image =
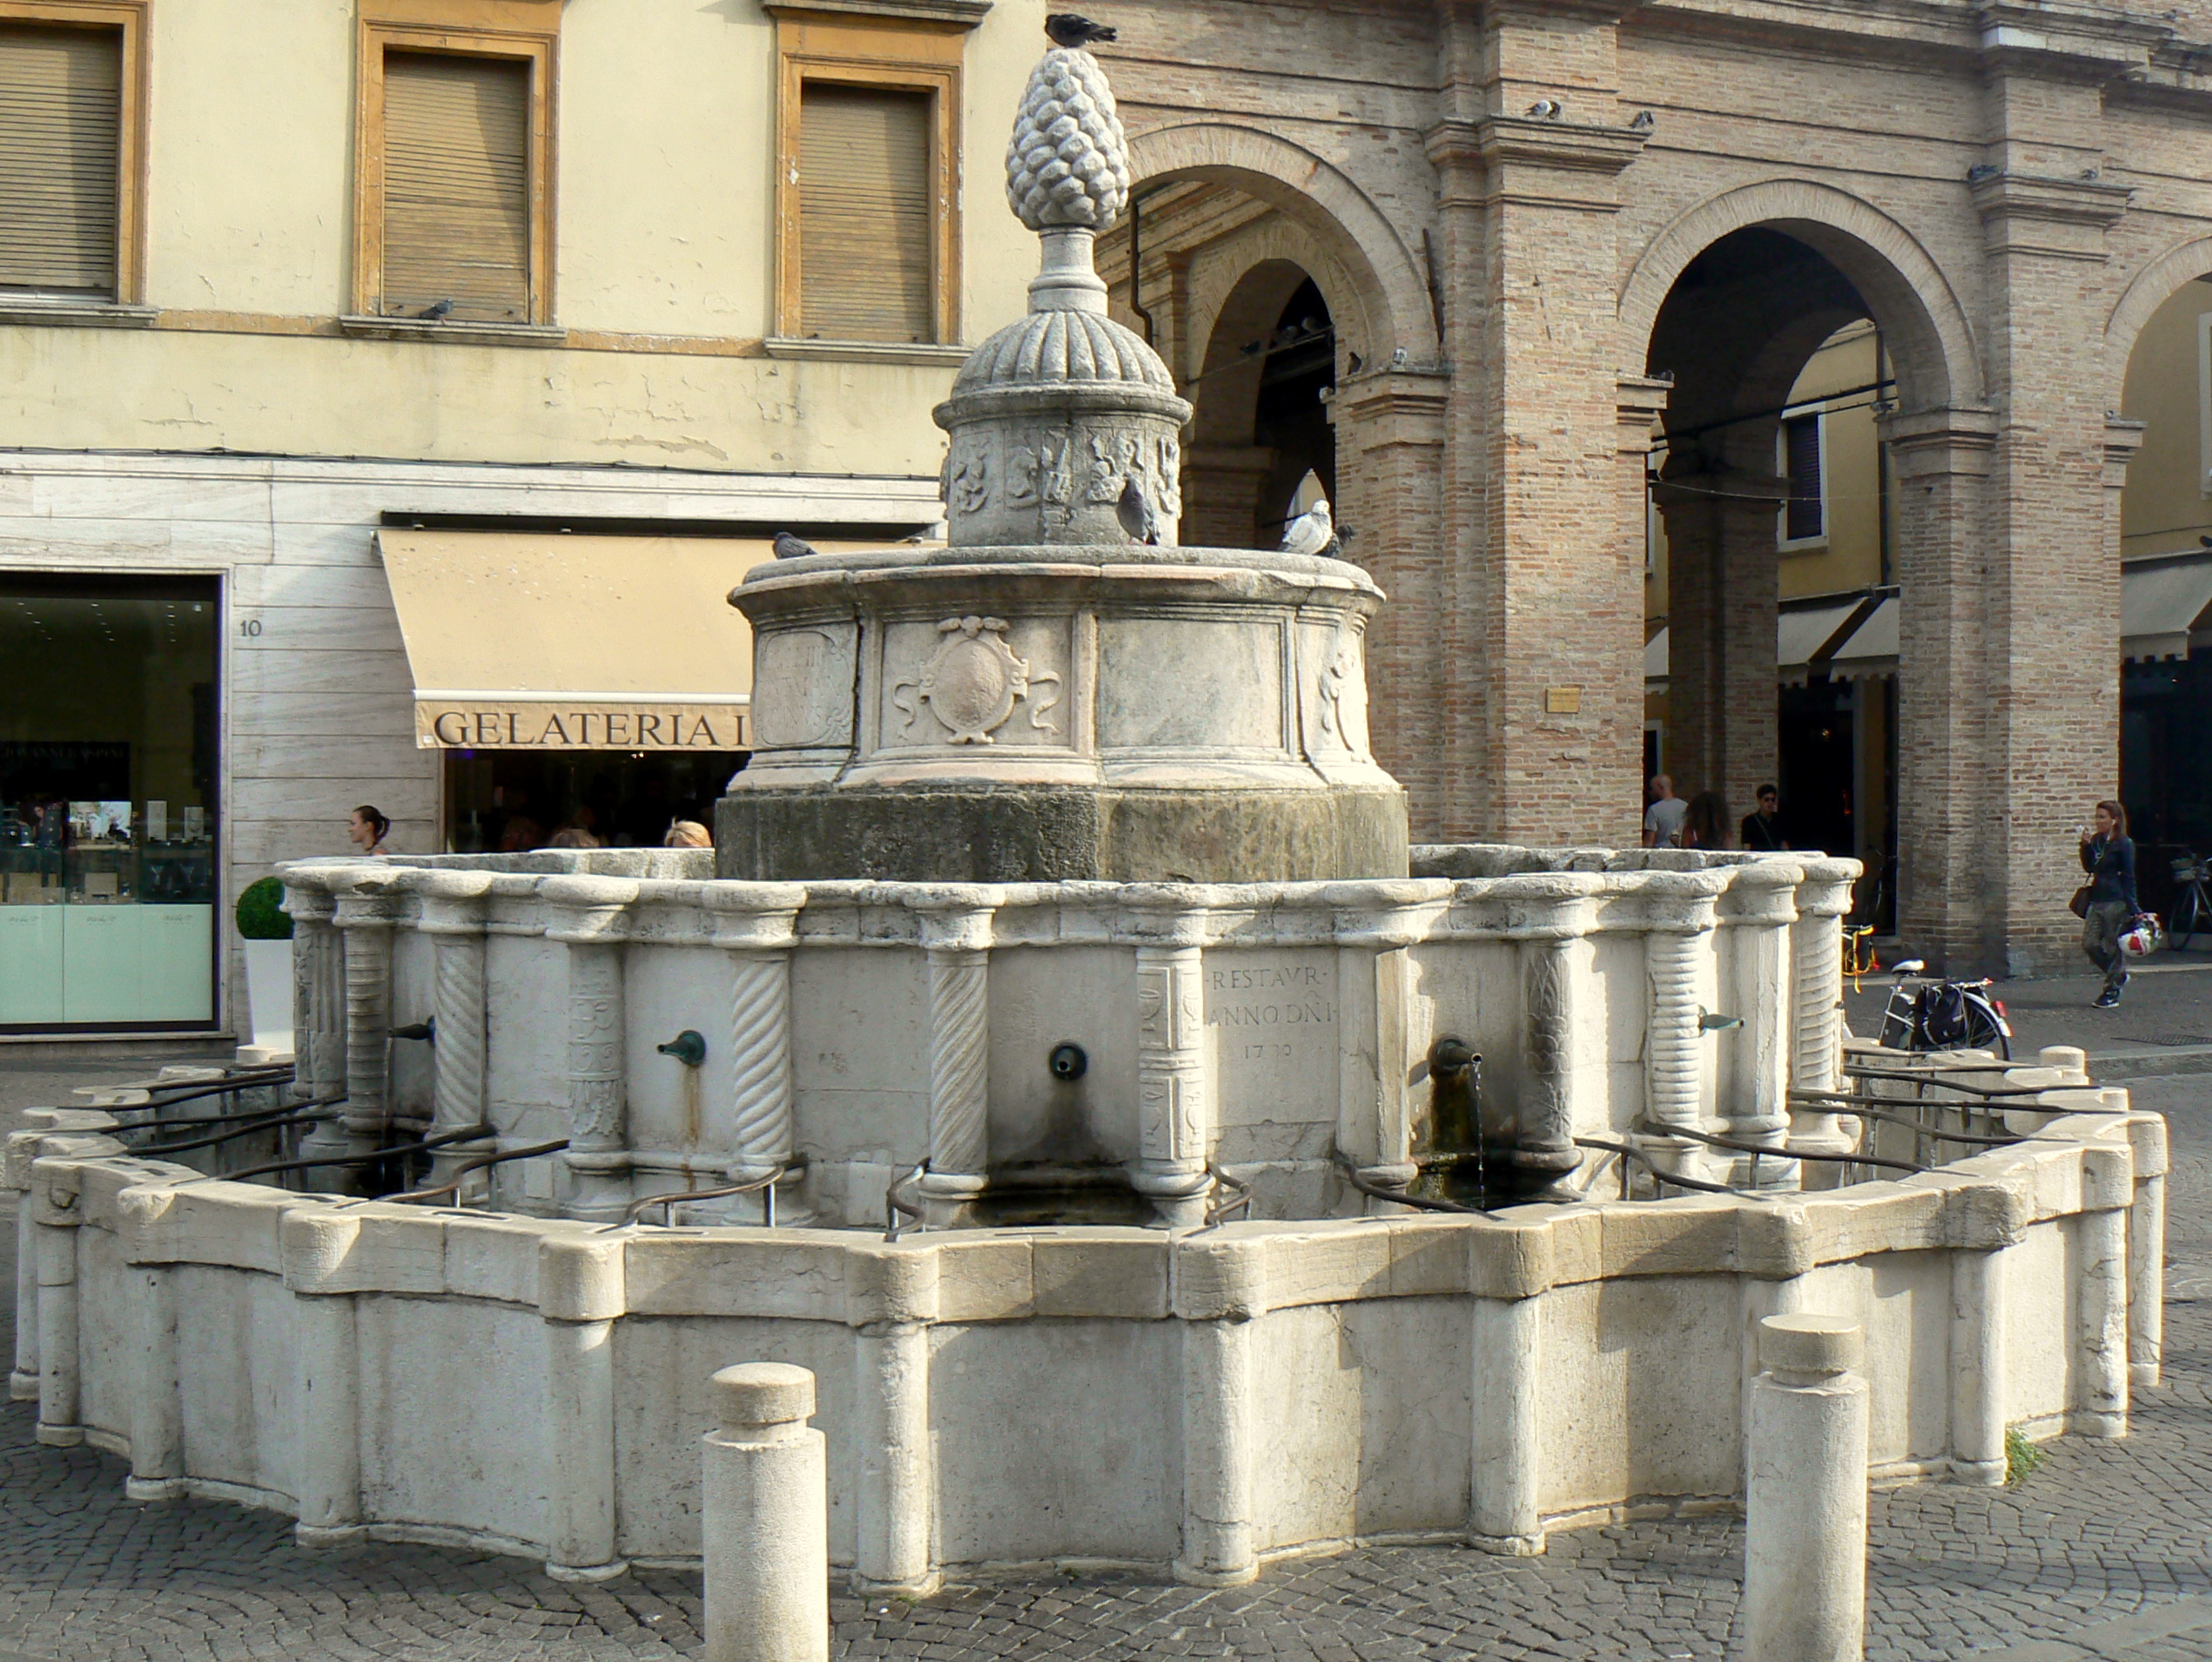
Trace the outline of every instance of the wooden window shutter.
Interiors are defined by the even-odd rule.
[[[809,82],[801,96],[799,333],[824,339],[903,343],[935,341],[932,275],[935,208],[931,185],[931,97],[930,93]]]
[[[412,318],[448,301],[452,318],[523,322],[531,319],[530,65],[515,60],[391,51],[385,59],[382,313]]]
[[[1785,510],[1785,540],[1793,542],[1819,538],[1825,534],[1825,505],[1822,474],[1822,417],[1815,414],[1789,419],[1784,422],[1785,469],[1789,492]]]
[[[120,30],[7,25],[0,25],[0,287],[115,295],[118,287],[118,205],[122,106],[122,37]]]

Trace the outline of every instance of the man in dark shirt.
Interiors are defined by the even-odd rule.
[[[1778,790],[1772,784],[1759,785],[1757,793],[1757,811],[1741,820],[1739,844],[1746,851],[1780,851],[1789,848],[1779,817]]]

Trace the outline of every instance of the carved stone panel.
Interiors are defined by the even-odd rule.
[[[1304,622],[1298,628],[1305,744],[1310,755],[1336,752],[1365,760],[1368,754],[1368,693],[1365,668],[1363,633],[1356,618],[1347,614],[1334,625]]]
[[[1287,748],[1282,696],[1282,624],[1277,618],[1261,615],[1246,621],[1199,617],[1102,618],[1099,628],[1099,741],[1102,749],[1171,749],[1207,750],[1281,750]]]
[[[926,622],[895,623],[886,629],[880,742],[884,750],[913,747],[1066,747],[1070,743],[1067,625],[1066,619],[1015,620],[973,613]]]
[[[850,624],[802,627],[759,635],[756,639],[752,715],[756,745],[764,750],[849,744],[852,739],[852,696],[857,633]]]

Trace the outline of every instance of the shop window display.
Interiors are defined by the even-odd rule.
[[[142,1030],[214,1026],[217,592],[213,582],[12,575],[0,580],[0,653],[13,669],[10,697],[0,703],[0,1031]]]

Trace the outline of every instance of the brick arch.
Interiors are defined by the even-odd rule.
[[[1361,279],[1308,227],[1278,215],[1232,233],[1236,259],[1192,275],[1190,298],[1192,332],[1190,363],[1210,371],[1224,361],[1217,340],[1225,326],[1234,337],[1227,350],[1253,337],[1248,320],[1231,315],[1231,305],[1253,273],[1268,264],[1294,266],[1320,286],[1338,333],[1340,348],[1358,351],[1365,360],[1376,360],[1371,322],[1362,304]],[[1284,299],[1297,286],[1294,282],[1283,291]]]
[[[1138,182],[1180,177],[1231,185],[1281,212],[1318,239],[1322,256],[1349,280],[1349,293],[1328,295],[1341,322],[1356,319],[1380,362],[1402,347],[1415,362],[1434,362],[1440,355],[1425,277],[1395,225],[1362,189],[1324,158],[1264,129],[1206,119],[1154,128],[1128,136],[1132,174]]]
[[[2105,331],[2105,355],[2108,408],[2121,409],[2128,364],[2141,332],[2158,309],[2189,282],[2212,273],[2212,237],[2195,237],[2155,258],[2132,279],[2111,314]]]
[[[1624,344],[1636,351],[1651,340],[1661,307],[1684,270],[1704,249],[1731,233],[1758,225],[1805,242],[1843,272],[1867,303],[1893,343],[1904,407],[1909,410],[1979,404],[1984,399],[1984,378],[1971,326],[1948,280],[1921,244],[1899,223],[1855,195],[1828,185],[1799,180],[1772,180],[1723,192],[1686,211],[1658,232],[1638,256],[1622,288],[1618,314]]]

